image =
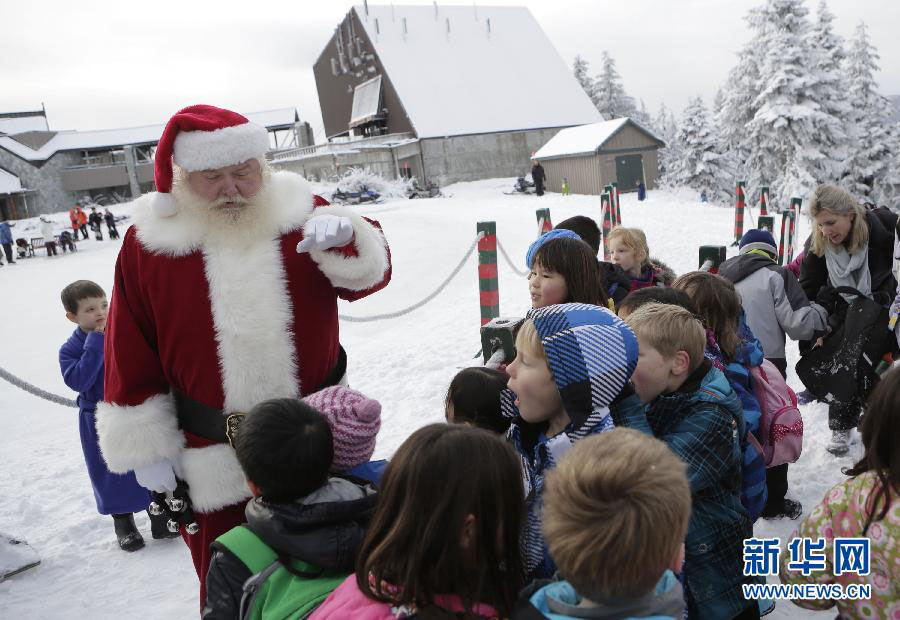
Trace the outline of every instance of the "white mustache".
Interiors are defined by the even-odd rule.
[[[210,203],[210,207],[214,208],[226,205],[241,206],[245,206],[250,203],[243,197],[238,195],[239,196],[227,197],[221,197]]]

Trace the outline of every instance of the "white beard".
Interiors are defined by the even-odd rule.
[[[178,180],[173,184],[172,195],[177,202],[183,215],[197,221],[206,236],[206,242],[216,244],[220,242],[230,245],[252,245],[262,240],[270,240],[279,236],[279,227],[274,218],[276,211],[268,177],[264,177],[261,187],[257,194],[247,199],[238,196],[232,201],[240,206],[221,206],[229,202],[222,198],[210,201],[201,197],[191,190],[185,181]]]

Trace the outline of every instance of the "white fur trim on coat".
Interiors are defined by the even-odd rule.
[[[173,397],[169,394],[157,394],[134,406],[117,405],[106,402],[98,402],[96,414],[96,425],[101,452],[110,472],[121,474],[163,460],[177,461],[184,445],[184,437],[178,426]]]
[[[177,134],[173,147],[173,156],[175,164],[188,171],[213,170],[227,166],[240,164],[254,158],[263,158],[270,147],[267,130],[263,127],[249,122],[243,124],[210,131],[182,131]]]
[[[181,477],[187,482],[190,496],[194,509],[203,512],[211,512],[247,499],[252,496],[234,450],[229,444],[218,444],[200,448],[190,448],[183,450],[179,463]]]
[[[378,229],[352,210],[342,206],[323,206],[316,209],[313,215],[328,214],[350,218],[354,232],[354,238],[352,242],[357,248],[358,257],[347,257],[333,250],[310,250],[310,257],[316,262],[323,273],[335,287],[358,291],[367,289],[379,283],[383,278],[388,266],[387,244],[383,234]]]
[[[174,257],[184,256],[200,249],[208,232],[205,221],[178,205],[178,211],[170,216],[163,216],[153,208],[158,193],[147,193],[130,203],[138,238],[146,251]],[[263,187],[261,197],[272,211],[267,214],[272,220],[272,238],[299,229],[313,212],[313,194],[308,182],[300,175],[285,171],[273,172]]]
[[[279,239],[235,240],[233,234],[220,231],[205,238],[202,249],[205,273],[209,288],[209,297],[221,372],[225,411],[248,411],[256,404],[269,398],[298,397],[299,387],[295,343],[292,331],[293,312]]]

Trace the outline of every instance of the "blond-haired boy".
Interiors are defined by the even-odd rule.
[[[527,522],[522,535],[522,544],[527,576],[531,578],[549,577],[556,571],[547,550],[540,527],[541,519],[540,499],[542,495],[544,474],[553,467],[575,441],[586,436],[611,430],[613,426],[610,404],[624,400],[622,394],[637,363],[637,340],[629,327],[607,309],[587,304],[571,303],[532,309],[517,336],[517,356],[507,369],[509,375],[508,390],[501,395],[501,407],[513,420],[507,435],[519,454],[522,462],[528,512]],[[639,408],[637,397],[631,398]]]
[[[743,410],[740,401],[723,374],[704,358],[705,332],[701,324],[690,312],[679,306],[651,303],[640,307],[626,319],[639,340],[639,361],[632,379],[639,397],[647,406],[647,420],[654,435],[665,442],[686,463],[694,510],[688,528],[684,569],[686,599],[690,618],[758,618],[757,601],[744,599],[741,584],[758,582],[757,578],[744,577],[742,560],[743,540],[752,536],[752,525],[740,500],[741,484],[741,455],[739,429],[744,429]]]
[[[610,432],[587,438],[575,445],[547,477],[544,498],[544,533],[551,553],[564,580],[542,586],[529,596],[530,607],[552,618],[622,618],[631,617],[682,618],[684,610],[683,590],[673,572],[680,572],[684,554],[684,540],[691,511],[691,496],[684,465],[663,442],[633,429],[618,428]]]

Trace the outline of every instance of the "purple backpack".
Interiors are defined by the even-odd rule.
[[[761,412],[758,438],[766,467],[772,467],[797,461],[802,451],[803,439],[803,420],[797,405],[798,401],[795,393],[785,382],[777,368],[769,360],[764,360],[762,365],[749,368],[754,392],[760,406]]]

